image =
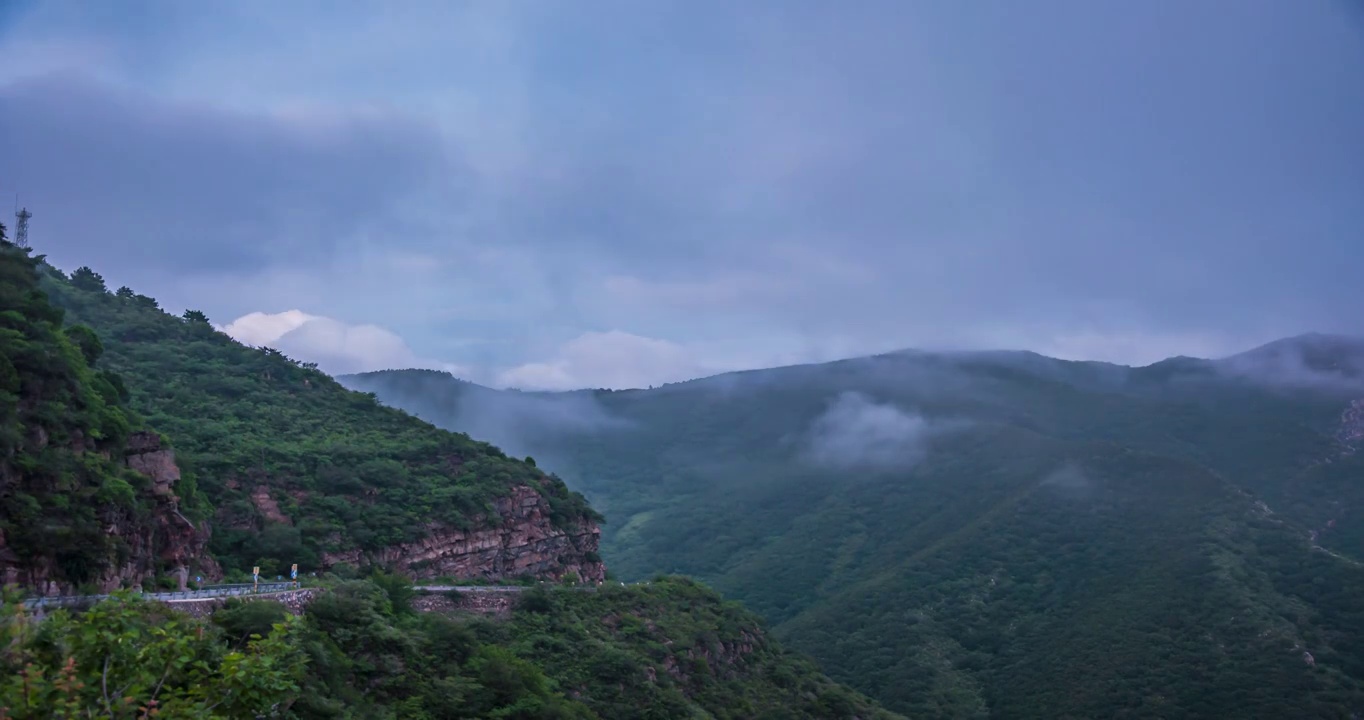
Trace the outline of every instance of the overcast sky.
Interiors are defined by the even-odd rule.
[[[718,371],[914,348],[1027,348],[1056,356],[1145,363],[1173,354],[1220,355],[1301,331],[1364,333],[1364,12],[1345,0],[972,0],[744,0],[490,0],[296,0],[49,2],[0,0],[0,198],[18,193],[33,213],[31,243],[68,271],[84,263],[175,310],[199,308],[243,341],[271,345],[337,373],[400,366],[446,367],[474,381],[523,387],[642,386]]]

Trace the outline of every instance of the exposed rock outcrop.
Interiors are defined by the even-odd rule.
[[[324,566],[346,563],[356,566],[372,564],[398,568],[417,578],[443,577],[500,579],[526,576],[555,580],[572,573],[584,581],[597,582],[605,579],[605,567],[598,557],[600,530],[595,523],[580,521],[565,529],[552,525],[548,501],[530,486],[519,485],[509,495],[495,502],[497,521],[481,514],[472,518],[473,530],[463,530],[440,524],[427,525],[422,540],[390,546],[374,553],[353,550],[324,554]]]
[[[181,474],[175,462],[173,451],[162,448],[160,437],[156,433],[143,431],[130,435],[125,448],[125,457],[127,465],[132,469],[152,479],[152,492],[159,497],[173,497],[173,485],[180,480]]]
[[[181,475],[172,450],[162,446],[160,436],[153,432],[137,432],[128,439],[125,451],[126,462],[130,468],[150,478],[156,503],[148,523],[123,527],[111,526],[131,548],[127,563],[115,573],[107,575],[102,582],[104,589],[113,589],[126,584],[137,584],[153,576],[159,569],[180,570],[179,576],[198,575],[212,581],[221,577],[221,569],[206,551],[211,529],[206,519],[194,524],[179,510],[179,499],[172,490]]]
[[[271,496],[269,487],[259,484],[250,495],[251,502],[267,521],[284,524],[292,524],[291,519],[282,512],[277,501]]]
[[[699,645],[688,649],[680,655],[674,654],[665,657],[662,663],[663,669],[675,679],[688,684],[694,682],[695,664],[699,662],[709,668],[709,673],[722,679],[730,679],[737,676],[745,660],[762,643],[758,636],[747,631],[741,631],[739,638],[728,641],[717,640],[707,645]],[[651,681],[656,681],[656,675],[652,672],[655,668],[650,667],[645,670]],[[666,641],[664,645],[670,645],[672,641]]]
[[[127,466],[151,479],[149,496],[150,512],[138,513],[110,506],[99,514],[104,534],[117,539],[120,550],[98,572],[93,582],[99,592],[140,585],[155,576],[159,571],[173,573],[179,568],[181,578],[191,573],[215,579],[221,576],[220,569],[205,551],[211,531],[206,521],[195,525],[181,513],[173,487],[181,476],[172,450],[162,447],[159,435],[152,432],[137,432],[130,436],[124,451]],[[18,584],[42,595],[74,594],[77,589],[63,579],[51,558],[20,558],[8,545],[0,532],[0,584]],[[91,452],[87,439],[72,451]]]

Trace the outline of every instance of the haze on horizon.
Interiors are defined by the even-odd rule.
[[[1364,11],[1346,1],[1200,0],[1185,3],[1045,2],[910,3],[876,0],[847,5],[799,0],[538,3],[530,0],[401,3],[245,0],[216,7],[150,0],[96,6],[65,0],[0,3],[0,196],[18,194],[33,213],[31,244],[66,271],[84,264],[172,309],[199,308],[241,341],[275,347],[335,374],[400,367],[437,367],[482,384],[528,388],[641,387],[733,370],[814,361],[907,348],[1025,349],[1056,357],[1143,364],[1178,354],[1215,358],[1308,330],[1359,335],[1364,282]]]

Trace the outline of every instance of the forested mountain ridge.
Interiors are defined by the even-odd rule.
[[[0,243],[0,566],[6,586],[0,594],[0,715],[18,720],[70,717],[232,719],[246,717],[349,720],[726,718],[890,720],[900,717],[822,675],[810,660],[790,653],[768,636],[761,619],[691,580],[660,577],[640,587],[530,588],[505,619],[415,611],[410,579],[375,566],[416,574],[452,570],[479,577],[541,576],[571,581],[601,579],[593,512],[558,480],[483,443],[435,428],[338,386],[327,376],[268,351],[244,348],[212,329],[198,312],[176,319],[156,310],[154,300],[125,291],[109,295],[96,273],[83,267],[68,278],[12,245]],[[213,555],[206,550],[211,518],[227,522],[230,531],[215,545],[227,563],[240,562],[253,548],[272,547],[275,555],[255,553],[267,573],[291,559],[345,555],[312,581],[311,600],[298,618],[270,598],[231,602],[204,621],[167,606],[119,594],[90,608],[32,616],[19,601],[20,592],[93,591],[162,580],[179,565],[214,575]],[[381,515],[389,490],[398,491],[419,531],[410,542],[370,543],[402,518],[308,530],[327,516],[308,504],[335,498]],[[145,430],[144,415],[185,434],[183,473],[169,449],[170,437]],[[382,476],[345,475],[327,462],[385,459]],[[77,315],[108,333],[105,341],[89,327],[68,322]],[[232,509],[244,496],[254,510]]]
[[[111,293],[97,273],[84,267],[67,276],[44,264],[41,269],[43,290],[68,318],[92,328],[104,341],[103,365],[123,375],[130,404],[175,441],[185,474],[179,483],[203,499],[213,521],[212,551],[226,569],[239,574],[258,564],[268,576],[284,572],[293,562],[310,571],[341,563],[393,565],[415,574],[497,578],[524,575],[554,577],[570,573],[586,579],[600,579],[605,571],[597,552],[599,516],[560,480],[467,435],[440,430],[405,413],[380,406],[370,397],[347,390],[310,364],[296,362],[271,349],[246,347],[214,328],[201,313],[190,311],[180,318],[161,311],[154,300],[123,288]]]
[[[1345,717],[1364,710],[1364,468],[1358,453],[1364,353],[1358,340],[1308,334],[1220,360],[1175,358],[1141,368],[1056,360],[1031,353],[897,353],[831,363],[735,373],[645,390],[538,393],[490,390],[429,371],[397,371],[342,377],[341,382],[437,423],[479,434],[562,475],[610,517],[602,543],[615,571],[628,578],[655,569],[697,575],[764,614],[787,642],[816,656],[827,672],[906,714],[945,717]]]

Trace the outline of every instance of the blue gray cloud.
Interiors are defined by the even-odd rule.
[[[5,161],[18,169],[12,181],[41,215],[42,233],[62,241],[47,248],[54,258],[113,268],[132,265],[150,272],[132,276],[140,283],[156,284],[161,273],[241,275],[260,272],[275,263],[298,262],[338,253],[348,241],[392,217],[401,201],[459,177],[459,167],[432,155],[440,143],[432,128],[401,118],[273,118],[163,101],[137,92],[122,92],[77,75],[63,74],[20,79],[0,88]]]
[[[466,367],[472,379],[558,386],[660,383],[696,373],[910,347],[1010,347],[1140,363],[1169,354],[1223,354],[1303,330],[1356,333],[1364,290],[1350,271],[1364,264],[1364,137],[1364,22],[1348,3],[1204,0],[1148,4],[1062,0],[1035,3],[761,2],[365,2],[233,3],[212,8],[160,0],[131,0],[112,12],[57,0],[12,6],[0,20],[0,192],[18,189],[35,212],[33,240],[60,265],[90,264],[173,307],[198,306],[222,323],[253,313],[299,312],[347,326],[377,326],[401,337],[411,357]],[[331,361],[349,369],[380,361],[361,354]]]

